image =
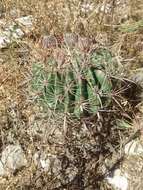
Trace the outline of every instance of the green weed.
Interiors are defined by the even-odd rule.
[[[143,19],[142,19],[138,21],[133,23],[128,24],[126,23],[122,25],[121,26],[120,31],[126,33],[131,33],[139,31],[139,30],[143,29]]]

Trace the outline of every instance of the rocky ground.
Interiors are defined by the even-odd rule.
[[[34,5],[32,0],[26,12],[23,4],[22,7],[13,7],[9,4],[1,4],[0,33],[0,138],[0,189],[21,190],[29,189],[58,190],[76,190],[108,189],[131,190],[143,190],[142,173],[143,168],[142,115],[142,93],[138,94],[139,102],[132,111],[132,123],[122,129],[111,122],[121,115],[110,113],[102,113],[93,118],[83,118],[79,120],[73,120],[61,113],[56,113],[45,109],[36,102],[37,94],[31,90],[31,83],[33,76],[32,67],[35,62],[45,63],[48,56],[52,54],[57,61],[61,64],[69,60],[69,55],[66,54],[61,44],[66,42],[67,47],[73,46],[83,51],[90,47],[95,48],[108,47],[113,53],[122,72],[131,80],[143,87],[143,73],[142,69],[143,55],[142,30],[142,22],[140,22],[142,13],[141,2],[137,2],[136,6],[128,1],[118,1],[113,12],[111,3],[106,2],[99,2],[95,9],[94,4],[91,0],[90,6],[85,3],[81,4],[81,10],[87,13],[95,10],[96,14],[104,21],[104,25],[94,33],[96,26],[93,27],[93,22],[91,19],[91,26],[90,36],[84,38],[82,34],[78,33],[78,39],[74,32],[69,31],[62,34],[62,27],[59,27],[61,31],[55,34],[57,28],[53,31],[45,35],[42,29],[43,23],[39,23],[40,15],[34,13],[29,7]],[[130,101],[127,97],[119,103],[123,107],[119,109],[125,116],[131,113],[129,105]],[[113,30],[109,31],[109,20],[114,17],[111,29]],[[129,9],[134,5],[134,12],[129,13]],[[51,12],[53,4],[49,4]],[[116,105],[111,108],[116,110]],[[130,17],[134,19],[129,22]],[[56,6],[61,6],[58,2]],[[93,38],[93,33],[97,36]],[[41,9],[43,8],[43,4],[41,4]],[[131,33],[127,31],[134,30]],[[121,26],[121,30],[117,25]],[[79,30],[75,29],[76,33]],[[134,97],[135,92],[132,92]],[[123,76],[121,75],[115,77]]]

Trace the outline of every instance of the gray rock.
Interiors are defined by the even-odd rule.
[[[33,15],[30,15],[26,16],[15,19],[15,21],[18,25],[21,29],[22,27],[22,31],[23,30],[25,34],[29,34],[33,29],[33,24],[34,20],[32,16]]]
[[[112,185],[115,189],[116,190],[116,189],[121,190],[127,190],[128,188],[128,181],[127,176],[129,175],[126,174],[122,175],[120,170],[118,169],[114,171],[113,177],[108,176],[106,179],[107,179],[108,183]]]
[[[20,39],[24,36],[24,32],[15,24],[11,24],[11,25],[4,29],[6,30],[2,33],[8,38],[9,38],[9,41],[12,41],[16,39]]]
[[[136,72],[136,73],[131,76],[131,81],[132,79],[135,83],[139,84],[143,89],[143,69],[140,69],[140,70]]]
[[[22,25],[26,27],[31,28],[33,25],[33,19],[32,15],[28,15],[28,16],[21,17],[14,20],[20,25]]]
[[[16,40],[20,39],[24,36],[24,32],[19,28],[16,26],[18,25],[12,24],[11,25],[5,28],[4,31],[0,31],[0,49],[5,48],[10,44]]]
[[[139,69],[136,70],[138,71],[134,71],[136,72],[132,74],[130,78],[131,78],[131,80],[137,84],[138,86],[139,84],[139,91],[138,89],[139,92],[137,94],[137,98],[140,98],[141,101],[143,101],[143,69],[141,68]]]
[[[126,154],[130,156],[134,156],[132,155],[136,156],[141,155],[139,156],[143,155],[143,146],[140,142],[136,140],[133,140],[131,141],[125,145],[125,150],[124,148],[125,154]]]
[[[19,39],[23,39],[22,38],[24,35],[29,33],[32,29],[33,23],[33,19],[31,15],[23,17],[22,17],[15,19],[16,20],[12,23],[8,25],[8,23],[5,28],[0,31],[0,49],[8,47],[8,45]],[[2,22],[1,25],[3,24]]]
[[[1,35],[0,38],[0,49],[7,47],[10,42],[10,40],[7,36]]]
[[[2,153],[2,155],[0,163],[0,175],[2,176],[6,176],[14,172],[22,167],[27,165],[27,161],[23,152],[22,148],[18,145],[8,145],[4,150]]]
[[[0,176],[3,176],[8,175],[8,172],[5,170],[4,165],[0,160]]]

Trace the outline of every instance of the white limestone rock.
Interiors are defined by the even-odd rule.
[[[139,155],[139,156],[143,155],[143,146],[140,142],[136,140],[134,140],[130,141],[130,142],[126,144],[124,149],[125,153],[126,154],[130,156],[134,156],[132,155],[137,156]]]
[[[7,47],[10,42],[10,40],[7,36],[1,35],[0,36],[0,49]]]
[[[15,19],[15,20],[19,25],[23,25],[23,26],[31,28],[33,25],[33,19],[32,15],[27,15],[29,16],[25,16]]]
[[[33,18],[30,14],[29,16],[21,17],[16,19],[10,24],[6,24],[5,25],[0,31],[0,49],[5,48],[9,47],[7,46],[9,45],[17,40],[21,39],[23,38],[25,34],[27,34],[31,31],[32,31],[33,27],[32,29],[33,23]],[[1,24],[0,22],[0,26],[3,25],[4,25],[3,21]]]
[[[32,16],[33,15],[27,15],[29,16],[25,16],[15,19],[15,21],[18,25],[19,26],[23,29],[24,33],[26,34],[30,33],[33,29],[33,24],[34,20]]]
[[[113,177],[108,176],[106,179],[107,179],[108,183],[112,185],[115,189],[122,190],[127,190],[128,188],[128,183],[127,174],[121,175],[121,171],[118,169],[114,171],[114,173]]]
[[[27,165],[27,161],[25,157],[25,155],[22,149],[19,145],[9,145],[3,150],[1,159],[0,164],[0,175],[2,176],[6,176],[25,166]]]

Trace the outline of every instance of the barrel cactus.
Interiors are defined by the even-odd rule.
[[[110,96],[112,88],[112,85],[110,79],[107,75],[105,67],[105,63],[107,64],[111,64],[111,59],[112,57],[110,53],[105,51],[100,51],[100,53],[92,53],[86,63],[86,58],[82,54],[73,53],[72,60],[69,64],[66,65],[62,68],[58,68],[56,60],[50,59],[46,70],[44,66],[36,63],[33,67],[33,75],[32,86],[35,91],[38,92],[38,100],[43,103],[51,109],[58,112],[62,112],[71,114],[77,117],[84,115],[97,114],[98,110],[108,106],[111,100]]]

